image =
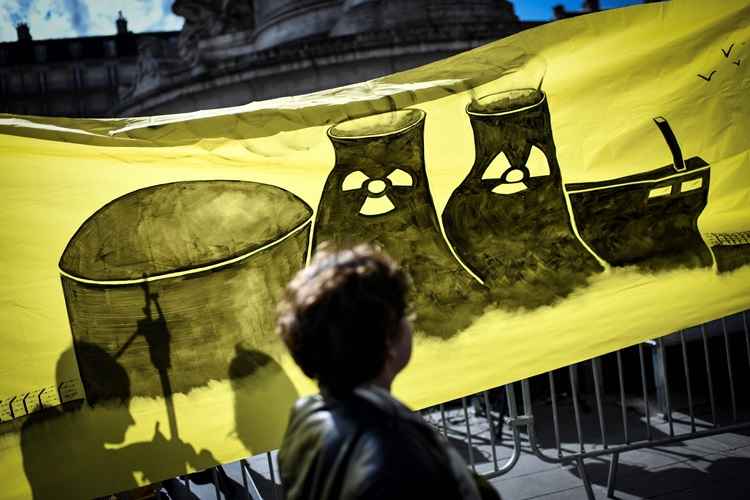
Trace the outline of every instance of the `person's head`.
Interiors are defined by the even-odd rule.
[[[288,285],[279,307],[278,330],[293,358],[307,376],[317,380],[320,386],[334,393],[344,393],[365,382],[385,382],[380,385],[389,386],[392,379],[408,362],[411,352],[411,330],[407,318],[407,276],[391,258],[369,245],[360,245],[350,249],[336,251],[324,246],[318,250],[307,268],[299,272]]]
[[[74,343],[74,348],[78,363],[81,378],[86,395],[86,399],[91,407],[104,403],[111,405],[126,405],[130,398],[130,379],[124,367],[102,348],[89,342],[79,340]]]
[[[126,430],[135,423],[129,409],[130,392],[130,380],[126,370],[113,356],[97,345],[84,341],[79,340],[74,342],[74,348],[80,375],[83,385],[88,405],[93,408],[102,407],[101,419],[92,422],[86,429],[89,443],[119,443],[123,441]]]
[[[287,422],[277,416],[287,414],[299,395],[294,385],[280,364],[268,354],[252,348],[246,348],[240,343],[235,346],[235,355],[230,363],[228,373],[233,393],[235,430],[234,434],[248,450],[276,448],[283,438]]]

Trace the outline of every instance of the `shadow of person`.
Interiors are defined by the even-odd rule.
[[[196,468],[213,465],[207,453],[196,454],[191,446],[176,439],[167,440],[160,432],[157,422],[153,441],[130,444],[117,448],[112,447],[123,443],[128,429],[135,423],[130,411],[130,380],[124,368],[102,348],[88,342],[76,341],[74,349],[67,349],[58,360],[56,374],[58,386],[65,378],[64,367],[70,365],[74,356],[80,359],[85,356],[87,363],[79,363],[79,370],[86,394],[86,402],[80,401],[42,410],[28,417],[21,427],[21,446],[24,470],[34,499],[57,498],[91,498],[137,488],[136,472],[142,473],[141,482],[152,482],[186,472],[186,463]]]
[[[454,447],[466,464],[473,463],[477,465],[488,463],[490,462],[491,458],[484,452],[474,444],[470,447],[465,439],[449,435],[447,439],[450,445]],[[482,442],[482,438],[478,438],[481,444],[488,444],[486,443]],[[473,439],[477,439],[476,435]]]
[[[127,404],[130,394],[129,380],[124,368],[103,350],[92,344],[81,342],[76,344],[76,349],[89,358],[89,364],[81,372],[81,377],[86,379],[91,390],[87,405],[80,400],[40,411],[28,417],[21,427],[21,446],[24,470],[34,498],[87,498],[106,493],[110,483],[120,490],[137,487],[131,467],[123,468],[117,451],[108,449],[105,445],[123,443],[127,429],[134,423]],[[75,356],[73,349],[69,348],[59,357],[56,368],[57,386],[65,380],[64,368],[74,362]],[[101,410],[95,420],[94,408],[100,406]]]
[[[236,435],[251,455],[278,448],[284,434],[291,409],[299,395],[295,387],[279,363],[266,353],[236,345],[235,354],[230,363],[228,374],[234,394],[234,406]],[[253,471],[250,475],[264,498],[273,496],[274,484],[269,480]]]

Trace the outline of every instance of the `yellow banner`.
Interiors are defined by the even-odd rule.
[[[73,499],[103,495],[278,447],[293,399],[316,388],[293,364],[274,334],[274,305],[283,287],[320,241],[376,241],[408,268],[413,280],[417,331],[412,362],[396,382],[394,393],[416,409],[530,376],[746,309],[750,304],[750,27],[747,1],[725,1],[718,7],[687,0],[631,7],[552,23],[423,67],[368,82],[311,94],[204,112],[126,119],[67,119],[1,115],[0,126],[2,164],[0,242],[0,310],[4,332],[0,369],[0,469],[3,475],[1,498],[59,497],[62,490]]]

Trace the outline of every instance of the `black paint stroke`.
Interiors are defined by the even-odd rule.
[[[697,76],[702,79],[706,81],[711,81],[713,75],[718,71],[714,70],[710,72],[708,76],[705,76],[701,74],[698,74]]]
[[[485,283],[490,290],[493,302],[503,309],[533,308],[554,303],[586,283],[589,276],[603,269],[574,235],[562,188],[561,172],[556,155],[547,100],[541,91],[528,89],[484,97],[479,102],[490,98],[490,104],[481,108],[475,103],[467,107],[474,136],[476,159],[467,176],[452,194],[442,215],[445,231],[457,254]],[[527,177],[524,181],[526,189],[513,194],[498,194],[492,191],[505,179],[482,179],[483,173],[498,155],[505,154],[513,170],[528,171],[526,165],[533,146],[542,150],[549,167],[548,175]]]
[[[732,43],[727,50],[725,50],[722,48],[721,47],[721,51],[724,57],[727,58],[729,57],[734,46],[734,43]]]
[[[660,116],[653,119],[654,123],[657,125],[669,148],[673,158],[673,167],[676,171],[681,172],[685,171],[686,168],[681,149],[676,137],[667,120],[663,117]]]

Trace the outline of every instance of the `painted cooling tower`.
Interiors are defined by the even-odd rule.
[[[551,304],[586,283],[589,276],[603,269],[576,237],[566,205],[546,95],[539,90],[530,88],[505,91],[482,97],[467,106],[475,144],[475,161],[467,176],[452,194],[443,213],[443,222],[446,234],[457,254],[484,282],[497,306],[504,309],[533,308]]]
[[[449,338],[470,324],[486,305],[486,291],[461,265],[452,254],[440,228],[425,169],[423,135],[425,112],[415,109],[406,109],[349,120],[330,127],[328,134],[335,150],[335,164],[325,184],[316,218],[314,240],[316,244],[327,241],[346,244],[374,242],[403,265],[413,279],[412,303],[417,313],[416,326],[418,333],[435,337]]]

